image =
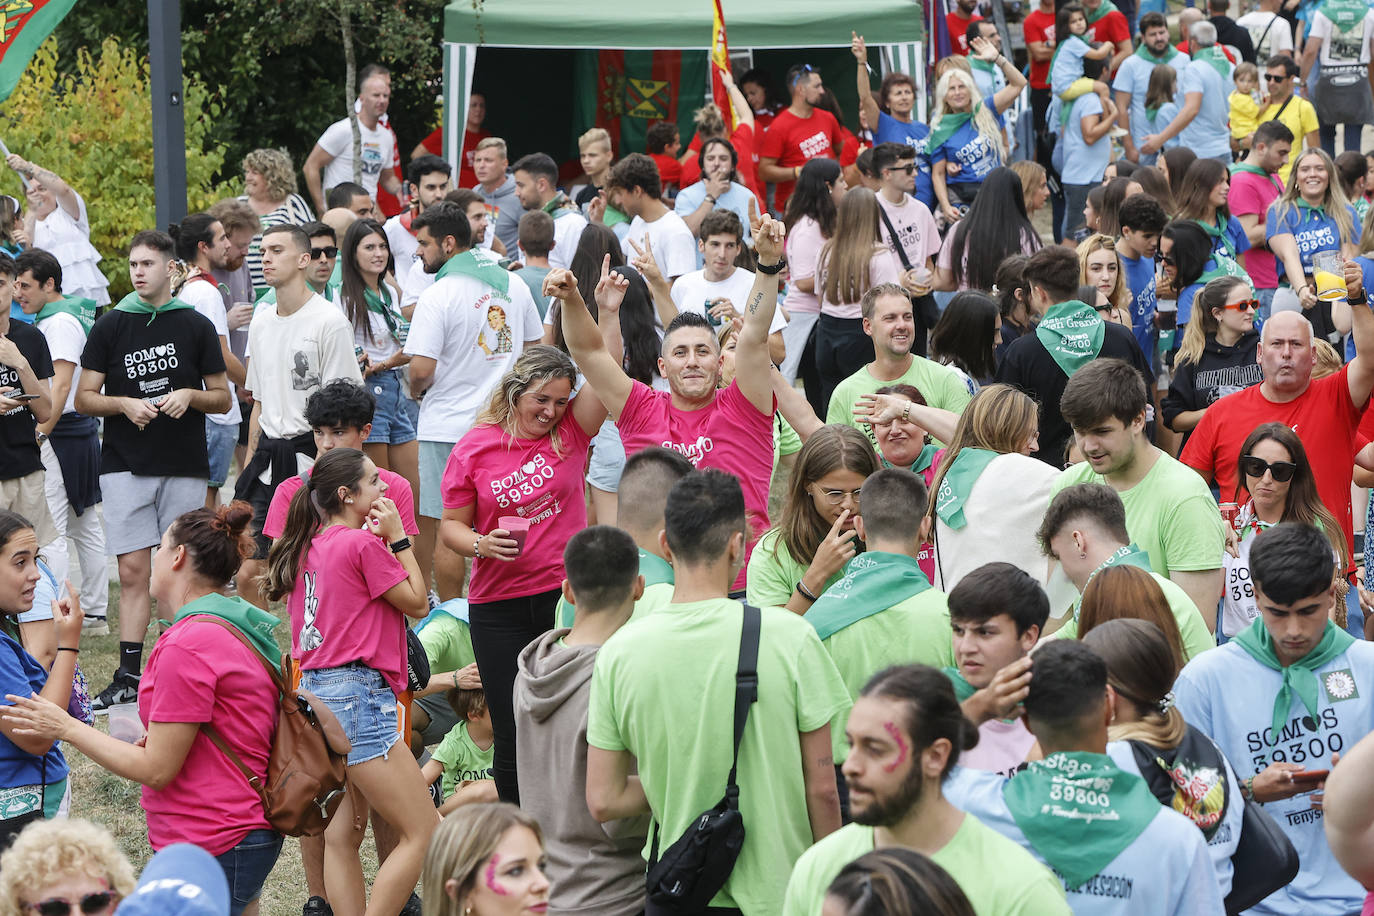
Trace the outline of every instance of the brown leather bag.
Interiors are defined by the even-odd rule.
[[[236,626],[222,618],[206,615],[205,619],[225,627],[260,660],[279,691],[278,717],[268,763],[266,784],[250,770],[213,727],[203,722],[201,728],[214,745],[239,769],[262,800],[268,824],[286,836],[314,836],[322,834],[347,792],[347,757],[352,745],[331,709],[308,691],[290,687],[289,656],[283,656],[282,672],[276,671]]]

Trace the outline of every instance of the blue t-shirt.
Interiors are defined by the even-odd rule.
[[[1223,235],[1231,244],[1234,248],[1235,252],[1234,256],[1227,251],[1225,243],[1220,236],[1213,239],[1213,253],[1219,252],[1239,261],[1241,254],[1249,250],[1252,246],[1242,225],[1236,217],[1230,216]]]
[[[35,316],[24,312],[16,301],[12,301],[10,308],[10,316],[11,320],[17,320],[27,324],[33,324]]]
[[[1105,170],[1111,159],[1111,137],[1104,133],[1094,144],[1087,143],[1084,137],[1082,119],[1092,115],[1100,115],[1104,112],[1101,100],[1095,93],[1087,93],[1074,100],[1063,133],[1064,148],[1061,175],[1062,182],[1067,185],[1095,185],[1101,183]]]
[[[37,756],[21,749],[8,738],[0,734],[0,787],[7,788],[35,785],[45,782],[50,785],[67,777],[68,768],[57,741],[45,755]],[[41,692],[48,679],[48,672],[12,638],[0,632],[0,689],[3,693],[24,696]]]
[[[1229,75],[1224,81],[1221,74],[1209,62],[1194,60],[1179,70],[1178,97],[1185,100],[1188,93],[1195,92],[1202,94],[1200,109],[1192,120],[1178,135],[1181,145],[1192,149],[1200,159],[1230,154],[1229,105]],[[1168,124],[1160,118],[1161,127]]]
[[[932,209],[935,205],[935,200],[931,175],[930,159],[927,149],[927,139],[931,131],[926,124],[919,122],[902,122],[884,112],[880,112],[875,137],[875,143],[894,142],[911,146],[916,152],[916,178],[913,196]]]
[[[1153,349],[1151,341],[1154,315],[1157,307],[1155,266],[1152,259],[1143,257],[1131,259],[1127,257],[1118,249],[1131,298],[1129,306],[1133,332],[1144,353],[1151,354]]]
[[[1177,299],[1177,326],[1180,330],[1185,327],[1191,316],[1191,306],[1196,295],[1206,284],[1197,282],[1189,285],[1179,292]],[[1206,269],[1211,270],[1216,266],[1214,260],[1208,259]]]
[[[994,147],[976,131],[972,117],[952,133],[940,147],[929,151],[931,162],[937,162],[949,160],[957,163],[961,167],[957,173],[945,175],[947,184],[970,183],[980,183],[991,170],[1003,164],[1000,149]],[[992,97],[988,96],[982,102],[992,112],[999,127],[1004,125],[1003,117],[998,114]]]
[[[1313,254],[1325,251],[1339,252],[1342,243],[1339,228],[1335,220],[1323,210],[1308,209],[1292,204],[1288,206],[1282,220],[1277,219],[1280,202],[1276,201],[1269,207],[1265,221],[1267,242],[1277,235],[1286,234],[1292,235],[1297,245],[1304,271],[1310,274]],[[1357,236],[1361,224],[1354,208],[1347,205],[1352,226]],[[1286,269],[1282,259],[1276,257],[1278,279],[1285,279]]]
[[[1130,130],[1133,142],[1138,146],[1143,142],[1145,136],[1155,132],[1148,118],[1145,105],[1149,81],[1156,65],[1133,53],[1123,61],[1112,84],[1113,90],[1129,92],[1131,98],[1129,108]],[[1186,65],[1190,59],[1186,54],[1178,53],[1169,64],[1177,70]],[[1169,119],[1156,119],[1161,128],[1169,123]],[[1142,154],[1143,165],[1146,157]],[[1177,114],[1176,106],[1172,114]]]
[[[754,196],[745,185],[732,181],[726,192],[717,198],[715,208],[728,210],[736,213],[739,217],[747,238],[749,231],[750,220],[749,213],[749,202]],[[681,217],[694,212],[704,202],[706,195],[705,183],[700,181],[680,190],[674,204],[674,210]],[[704,261],[703,253],[698,249],[696,255],[698,269],[702,268]]]
[[[1215,741],[1242,779],[1258,773],[1274,762],[1294,763],[1310,769],[1329,769],[1333,751],[1345,753],[1374,728],[1374,645],[1358,640],[1343,654],[1316,669],[1318,715],[1313,718],[1294,695],[1287,725],[1279,736],[1272,732],[1273,703],[1282,685],[1281,673],[1260,664],[1234,641],[1195,657],[1181,672],[1174,686],[1177,705],[1187,721]],[[1311,810],[1311,795],[1306,793],[1265,804],[1265,809],[1294,844],[1302,864],[1296,879],[1248,912],[1270,916],[1336,916],[1360,911],[1366,891],[1338,865],[1327,843],[1320,814]]]
[[[1179,113],[1180,108],[1175,102],[1169,101],[1160,106],[1154,119],[1146,119],[1149,126],[1148,134],[1158,134],[1168,127]],[[1179,136],[1175,136],[1164,143],[1161,149],[1168,149],[1176,147],[1180,144]]]
[[[1067,39],[1062,40],[1052,60],[1051,75],[1051,88],[1054,96],[1060,96],[1078,79],[1084,76],[1084,56],[1091,48],[1081,36],[1071,36]]]

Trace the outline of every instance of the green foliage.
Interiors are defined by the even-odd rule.
[[[14,93],[0,108],[0,133],[10,150],[57,173],[85,198],[91,225],[91,241],[102,254],[101,268],[110,282],[110,296],[117,299],[131,289],[122,253],[132,233],[155,225],[154,171],[148,66],[145,55],[111,37],[102,42],[97,55],[81,49],[74,56],[70,73],[59,73],[57,45],[51,38],[40,48]],[[225,147],[210,136],[221,108],[197,81],[187,79],[184,92],[188,203],[193,212],[233,193],[229,186],[215,184],[215,176],[224,163]],[[18,175],[3,169],[0,190],[23,198]]]

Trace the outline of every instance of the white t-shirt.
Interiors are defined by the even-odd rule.
[[[1310,38],[1321,40],[1320,62],[1323,67],[1362,64],[1370,63],[1370,36],[1374,34],[1374,9],[1370,9],[1357,27],[1347,34],[1336,30],[1332,21],[1320,11],[1314,13],[1311,22]]]
[[[697,249],[696,239],[681,217],[672,211],[668,211],[654,222],[648,222],[638,215],[634,218],[622,243],[622,248],[627,261],[636,256],[631,240],[643,250],[646,234],[649,239],[655,260],[663,276],[670,280],[695,270]]]
[[[353,142],[351,122],[346,118],[331,124],[316,143],[334,158],[324,166],[322,182],[324,193],[340,183],[353,181]],[[360,183],[375,200],[380,174],[386,168],[391,167],[395,154],[395,138],[391,131],[380,124],[370,129],[360,120],[362,170]]]
[[[196,311],[210,320],[214,326],[216,335],[227,341],[229,333],[223,297],[215,283],[192,278],[180,290],[177,298],[193,307]],[[234,382],[228,382],[231,405],[230,411],[206,415],[208,419],[217,424],[237,426],[241,420],[241,412]]]
[[[582,232],[588,224],[586,218],[579,213],[571,210],[566,210],[554,217],[554,244],[548,255],[549,264],[553,268],[570,269]],[[482,246],[490,249],[491,239],[494,234],[495,217],[488,219],[488,232]],[[519,250],[522,263],[525,259],[523,250]]]
[[[436,281],[421,294],[414,312],[405,350],[408,355],[436,359],[433,383],[421,402],[417,436],[422,441],[456,443],[472,427],[477,413],[505,372],[509,370],[527,342],[542,337],[542,324],[536,304],[522,278],[510,273],[508,299],[503,299],[491,286],[462,274],[452,274]]]
[[[276,303],[259,305],[250,324],[246,386],[261,406],[259,422],[262,435],[275,439],[290,438],[311,430],[305,416],[305,403],[309,396],[331,380],[342,378],[361,383],[361,374],[354,354],[353,329],[338,307],[315,293],[298,311],[286,317],[280,317]],[[311,463],[305,456],[299,456],[303,469]]]
[[[371,332],[371,340],[365,332],[359,330],[348,320],[353,333],[353,342],[355,347],[362,347],[369,360],[376,363],[386,360],[401,349],[401,344],[393,334],[385,318],[377,312],[369,311],[368,315]],[[393,323],[400,329],[399,335],[402,342],[405,338],[406,321],[400,314],[400,293],[392,284],[384,284],[389,292]],[[335,303],[347,321],[349,316],[340,297]]]
[[[1236,20],[1237,24],[1248,31],[1256,51],[1257,59],[1262,62],[1272,55],[1286,51],[1291,52],[1294,48],[1293,36],[1291,27],[1286,20],[1274,13],[1257,10],[1245,14]]]
[[[415,235],[401,223],[401,214],[387,220],[383,226],[394,262],[396,279],[402,290],[407,290],[411,280],[411,274],[415,272],[423,274],[423,265],[418,253],[418,244]]]
[[[81,372],[81,355],[85,345],[87,336],[80,322],[73,316],[61,311],[35,324],[46,339],[52,362],[65,361],[74,364],[71,384],[62,413],[70,413],[75,411],[74,400]]]
[[[743,314],[755,277],[753,272],[737,267],[728,279],[713,282],[706,280],[704,269],[692,271],[679,277],[672,285],[671,296],[679,311],[691,311],[709,318],[706,306],[706,299],[728,298],[738,313]],[[775,309],[769,333],[779,332],[788,325],[780,307]]]

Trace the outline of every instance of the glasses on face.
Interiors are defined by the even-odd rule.
[[[1287,81],[1289,77],[1285,75],[1281,75],[1265,74],[1265,81],[1273,83],[1278,83]]]
[[[339,249],[335,246],[328,246],[321,248],[317,248],[311,247],[310,252],[311,260],[315,260],[323,257],[332,259],[337,256]]]
[[[1157,263],[1166,264],[1172,266],[1176,266],[1176,260],[1172,254],[1166,254],[1157,250],[1155,256],[1155,260]]]
[[[912,174],[916,167],[914,163],[910,163],[905,165],[892,166],[885,170],[890,171],[895,171],[904,173],[908,175]]]
[[[1252,311],[1257,311],[1260,306],[1259,300],[1253,298],[1227,304],[1222,307],[1224,311],[1234,310],[1239,312]]]
[[[860,489],[850,490],[820,489],[820,494],[830,506],[834,507],[842,504],[847,496],[851,498],[854,505],[858,507],[860,500]]]
[[[1267,470],[1275,482],[1286,482],[1292,479],[1296,471],[1296,464],[1289,462],[1267,462],[1255,456],[1248,455],[1241,457],[1239,464],[1243,473],[1249,477],[1262,478]]]
[[[111,907],[117,895],[111,891],[102,891],[83,895],[76,904],[64,898],[51,898],[26,905],[29,910],[42,916],[69,916],[74,906],[78,907],[85,916],[94,916],[105,911]]]

